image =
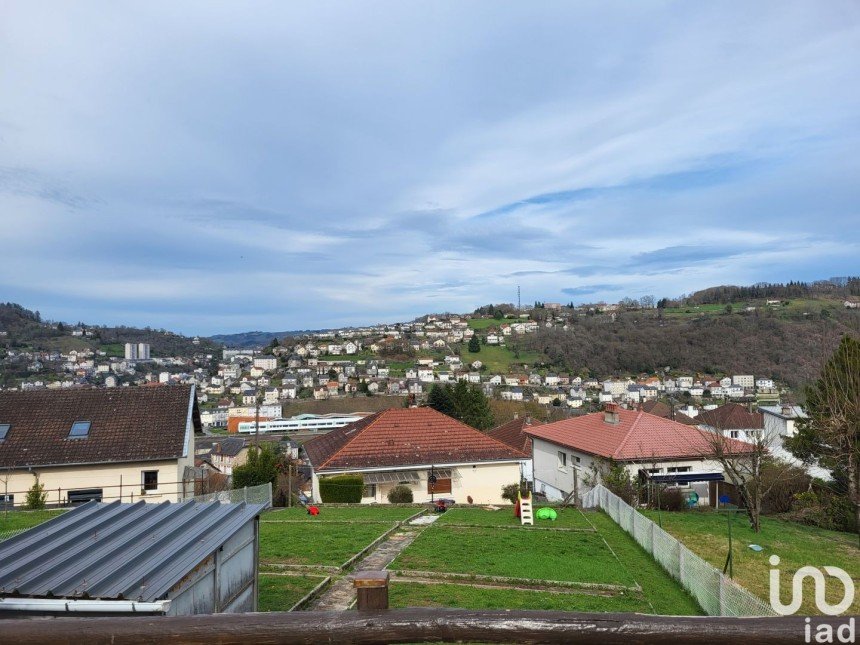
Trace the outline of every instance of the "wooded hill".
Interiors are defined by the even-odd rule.
[[[733,311],[714,310],[698,312],[694,309],[671,312],[656,309],[619,312],[614,317],[603,315],[570,318],[567,331],[555,326],[526,336],[519,341],[522,347],[543,352],[555,369],[578,374],[584,368],[598,378],[652,372],[666,368],[691,374],[749,374],[776,379],[795,387],[816,377],[823,363],[836,347],[842,335],[846,333],[860,336],[860,310],[846,310],[837,302],[824,302],[799,307],[759,308],[749,312],[735,307]]]
[[[31,311],[15,303],[0,303],[0,331],[6,331],[6,336],[0,336],[0,347],[22,350],[43,351],[63,351],[90,349],[106,351],[109,356],[123,356],[125,342],[149,343],[152,357],[187,356],[204,353],[220,353],[220,345],[201,337],[196,345],[191,338],[168,331],[147,328],[95,326],[79,322],[74,324],[43,320],[38,311]],[[81,336],[72,336],[73,330],[85,330],[89,334]]]

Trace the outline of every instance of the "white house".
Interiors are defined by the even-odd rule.
[[[411,487],[415,502],[423,503],[433,498],[452,498],[458,503],[497,504],[504,503],[501,494],[503,486],[521,481],[520,462],[528,457],[525,453],[430,408],[394,408],[385,410],[306,442],[302,445],[312,467],[312,498],[318,502],[323,501],[319,482],[326,477],[344,474],[361,474],[364,480],[363,503],[385,503],[390,489],[401,484]]]
[[[581,495],[585,491],[588,478],[598,471],[607,460],[622,464],[633,477],[644,477],[646,473],[655,474],[684,473],[722,473],[720,462],[707,458],[712,449],[708,434],[702,430],[638,410],[625,410],[610,402],[603,412],[592,413],[524,430],[533,440],[534,488],[552,500],[563,499],[576,488]],[[695,483],[688,485],[699,494],[700,504],[708,503],[708,483]],[[749,444],[729,440],[738,451],[750,450]]]

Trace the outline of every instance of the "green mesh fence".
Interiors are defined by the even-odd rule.
[[[726,576],[722,572],[694,553],[648,518],[641,514],[603,486],[597,485],[582,497],[582,507],[587,508],[601,508],[620,526],[626,531],[674,578],[693,596],[708,615],[745,617],[778,615],[769,605]]]

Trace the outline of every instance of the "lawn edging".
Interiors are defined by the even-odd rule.
[[[401,528],[403,524],[411,521],[424,514],[427,509],[422,510],[406,519],[407,520],[398,521],[389,529],[379,536],[368,545],[350,558],[339,567],[342,572],[347,571],[360,559],[377,546],[388,538],[392,533]]]
[[[566,588],[613,592],[634,592],[641,593],[642,590],[638,583],[633,586],[619,585],[604,583],[596,583],[569,581],[558,581],[539,579],[459,573],[453,572],[439,572],[403,569],[388,569],[393,575],[403,578],[430,578],[449,581],[468,580],[478,582],[490,582],[513,585],[537,585],[548,587]]]
[[[326,576],[322,581],[303,597],[287,610],[289,612],[298,611],[307,606],[327,589],[333,582],[333,576]]]

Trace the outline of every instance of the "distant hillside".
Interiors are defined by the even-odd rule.
[[[271,332],[257,331],[253,331],[230,334],[222,334],[210,336],[209,340],[225,346],[229,348],[246,349],[259,348],[266,346],[275,338],[279,340],[286,337],[298,336],[309,333],[313,333],[312,330],[305,330],[301,331],[296,330],[292,331]]]
[[[748,374],[771,377],[795,387],[816,377],[823,362],[835,348],[842,334],[860,335],[860,310],[845,310],[837,300],[801,300],[770,307],[757,306],[749,310],[739,305],[692,306],[688,308],[623,311],[614,316],[588,316],[572,318],[567,330],[558,327],[543,329],[520,340],[522,348],[544,352],[556,369],[578,374],[584,370],[600,378],[653,371],[669,367],[674,371],[704,374]]]
[[[0,303],[0,332],[6,332],[0,339],[0,345],[15,349],[39,351],[64,351],[89,349],[105,351],[109,356],[123,356],[125,342],[149,343],[152,357],[183,356],[187,357],[195,354],[219,352],[220,346],[207,339],[202,338],[196,343],[191,338],[165,330],[157,330],[146,328],[97,326],[79,322],[74,324],[64,322],[44,321],[38,311],[31,311],[15,303]],[[76,331],[83,331],[84,335],[75,335]]]

